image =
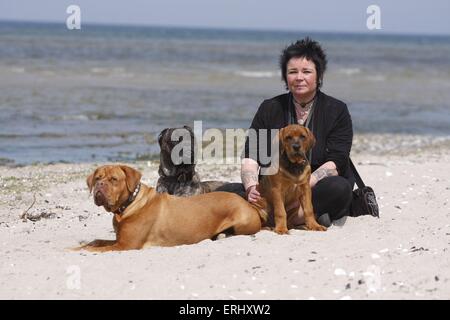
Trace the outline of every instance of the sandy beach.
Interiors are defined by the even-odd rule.
[[[407,3],[383,1],[372,4],[361,2],[299,1],[128,1],[124,2],[88,1],[15,1],[0,1],[0,300],[159,300],[152,305],[190,304],[228,304],[271,305],[275,316],[276,305],[294,305],[293,314],[303,316],[306,309],[297,300],[412,300],[431,300],[450,300],[450,31],[449,0]],[[313,101],[295,110],[308,116],[320,152],[336,153],[350,140],[349,120],[338,103],[330,98],[326,106],[311,93],[317,90],[346,104],[352,123],[351,157],[366,184],[374,189],[380,209],[380,219],[371,216],[345,217],[333,223],[326,232],[291,230],[287,236],[264,230],[249,236],[233,236],[187,245],[101,253],[70,250],[96,239],[114,240],[112,214],[95,205],[85,180],[101,164],[126,164],[142,172],[141,182],[156,187],[160,155],[159,134],[166,128],[192,127],[204,156],[240,157],[246,130],[251,127],[281,127],[281,109],[276,117],[273,97],[294,91],[293,102]],[[239,164],[222,164],[211,159],[196,164],[201,180],[241,181]],[[318,43],[322,50],[315,43],[284,56],[288,47],[307,37]],[[134,308],[119,308],[115,305],[101,310],[130,315]],[[309,308],[316,315],[329,311],[334,317],[341,308]],[[165,318],[181,318],[166,307]],[[161,313],[149,307],[149,318]],[[45,317],[55,312],[53,308],[46,308]],[[370,312],[385,309],[370,306]],[[28,309],[36,316],[37,306]],[[26,308],[14,308],[14,315]],[[412,310],[408,305],[401,312]]]
[[[289,235],[281,236],[269,231],[262,231],[252,236],[236,236],[215,241],[207,240],[197,244],[165,248],[157,247],[144,250],[98,254],[66,250],[80,242],[99,238],[110,239],[114,237],[110,215],[93,203],[85,183],[86,176],[101,163],[37,165],[18,167],[0,167],[0,246],[2,261],[0,268],[0,299],[270,299],[450,299],[450,187],[448,176],[450,169],[450,152],[445,151],[403,155],[377,156],[358,154],[353,158],[367,184],[374,188],[380,205],[380,219],[367,216],[355,218],[343,218],[323,233],[294,230]],[[197,167],[202,179],[220,179],[239,182],[239,167],[202,164]],[[139,162],[129,164],[143,172],[143,182],[151,186],[156,185],[158,162]],[[24,220],[19,217],[26,211],[28,218]]]

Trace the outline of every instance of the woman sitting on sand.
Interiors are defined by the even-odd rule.
[[[308,127],[313,133],[316,139],[316,143],[308,157],[311,164],[312,172],[310,183],[312,190],[312,199],[314,211],[318,222],[326,227],[330,226],[332,221],[349,214],[349,209],[352,199],[352,191],[354,183],[354,178],[349,165],[349,156],[352,144],[353,133],[351,117],[346,104],[320,91],[327,64],[326,55],[319,44],[308,37],[289,46],[283,50],[280,59],[280,65],[282,78],[289,92],[264,101],[260,106],[254,117],[250,128],[255,130],[266,129],[279,129],[293,123],[297,123]],[[259,143],[255,146],[251,146],[247,137],[241,168],[241,174],[242,184],[233,184],[227,185],[227,189],[245,196],[249,202],[255,202],[261,197],[256,188],[258,181],[258,172],[262,164],[259,158]],[[303,212],[299,210],[298,224],[302,224]],[[271,141],[270,130],[268,130],[268,141]]]

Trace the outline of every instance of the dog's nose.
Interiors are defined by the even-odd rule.
[[[294,151],[299,151],[300,149],[300,145],[296,143],[295,143],[293,144],[292,145],[292,149],[293,147]]]
[[[95,186],[95,189],[98,190],[104,190],[106,186],[106,185],[104,181],[98,181]]]

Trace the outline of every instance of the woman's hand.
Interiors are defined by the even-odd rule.
[[[260,199],[260,193],[256,190],[256,186],[258,183],[258,173],[259,167],[258,163],[254,160],[249,158],[243,158],[241,164],[241,179],[243,184],[246,191],[246,195],[247,199],[250,203],[254,203]]]
[[[259,192],[256,189],[256,185],[255,185],[248,187],[248,189],[246,190],[246,194],[247,196],[248,202],[253,203],[257,202],[261,197]]]

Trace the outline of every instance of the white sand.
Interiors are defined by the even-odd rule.
[[[64,248],[76,246],[79,241],[100,238],[113,239],[111,215],[94,205],[85,184],[85,178],[96,165],[92,164],[63,164],[14,168],[0,167],[0,240],[1,246],[0,299],[293,299],[450,299],[450,185],[449,181],[450,153],[439,155],[391,157],[359,156],[354,159],[367,183],[375,189],[381,209],[381,218],[365,217],[343,219],[323,233],[294,230],[288,236],[281,236],[265,230],[253,236],[237,236],[216,241],[207,240],[195,245],[98,254],[68,251]],[[237,166],[199,165],[198,169],[204,180],[217,178],[233,181],[240,180]],[[157,164],[140,163],[133,166],[143,171],[143,182],[154,186],[157,178]],[[49,216],[34,222],[24,222],[18,217],[33,203],[33,192],[37,201],[28,213],[32,216],[43,214]]]

